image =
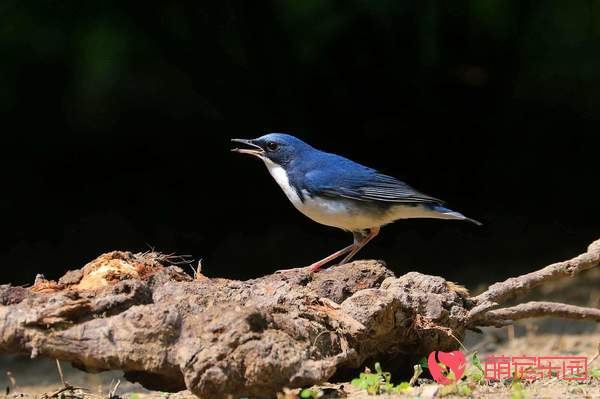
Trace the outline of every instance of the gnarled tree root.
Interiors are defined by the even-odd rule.
[[[600,239],[589,246],[588,252],[568,261],[551,265],[539,271],[492,285],[489,290],[472,298],[465,289],[442,278],[411,272],[397,278],[379,261],[358,261],[315,274],[299,271],[271,275],[248,281],[210,279],[198,274],[194,279],[175,266],[169,266],[169,257],[155,253],[133,254],[126,252],[112,252],[101,256],[80,270],[69,272],[56,283],[39,278],[32,288],[0,286],[0,353],[15,353],[50,357],[68,361],[86,370],[122,369],[129,380],[138,381],[148,388],[173,391],[187,389],[204,398],[234,396],[272,396],[283,387],[298,387],[326,381],[338,370],[359,367],[368,359],[384,356],[415,360],[433,350],[456,350],[466,330],[489,325],[503,325],[517,319],[547,315],[600,321],[599,310],[546,302],[535,302],[499,309],[501,303],[544,282],[571,275],[600,264]]]

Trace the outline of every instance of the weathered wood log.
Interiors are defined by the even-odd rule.
[[[367,360],[389,357],[413,361],[433,350],[449,351],[457,348],[466,330],[488,325],[503,325],[515,319],[546,314],[600,320],[597,310],[549,303],[492,310],[513,291],[523,291],[523,284],[538,281],[529,274],[520,282],[516,279],[493,285],[487,293],[471,298],[466,289],[438,277],[411,272],[397,278],[379,261],[359,261],[313,274],[302,271],[275,274],[248,281],[207,278],[199,274],[192,278],[176,266],[169,266],[169,257],[155,253],[133,254],[126,252],[113,252],[103,255],[79,270],[69,272],[56,283],[39,277],[31,288],[0,286],[0,352],[50,357],[68,361],[87,371],[122,369],[127,379],[139,382],[148,388],[173,391],[187,389],[204,398],[234,396],[272,396],[283,387],[298,387],[327,381],[336,371],[361,367]],[[586,254],[565,263],[571,274],[600,264],[600,240],[592,244]],[[573,267],[581,260],[586,267]],[[547,269],[539,271],[547,277]],[[552,268],[552,277],[559,273]]]

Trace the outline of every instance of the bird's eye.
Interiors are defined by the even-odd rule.
[[[275,151],[279,148],[279,144],[278,144],[274,142],[268,142],[266,145],[267,150],[270,151]]]

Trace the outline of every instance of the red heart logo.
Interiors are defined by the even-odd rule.
[[[440,351],[435,351],[430,353],[428,360],[429,371],[436,382],[446,385],[460,380],[465,370],[465,358],[463,353],[459,351],[454,351],[449,353]],[[442,374],[442,370],[438,362],[444,365],[452,371],[456,379],[455,381],[449,379]],[[436,360],[436,353],[438,359]]]

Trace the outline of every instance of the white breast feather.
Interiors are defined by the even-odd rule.
[[[298,208],[299,204],[303,204],[295,189],[290,185],[287,173],[281,166],[273,162],[267,158],[262,158],[270,173],[275,180],[282,189],[290,201]]]

